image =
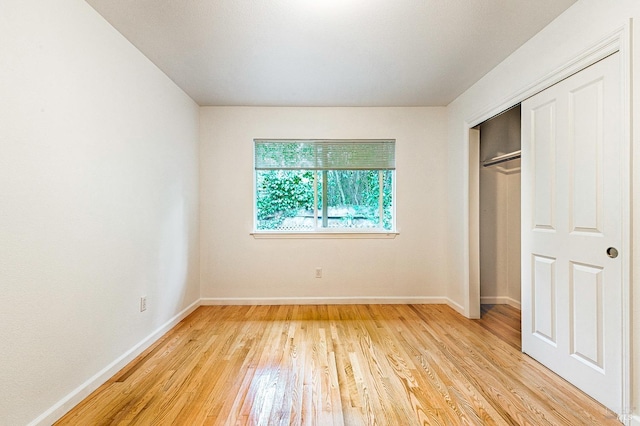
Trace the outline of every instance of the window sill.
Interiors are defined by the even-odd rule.
[[[400,234],[399,233],[390,231],[386,232],[276,232],[255,231],[250,234],[255,239],[393,239]]]

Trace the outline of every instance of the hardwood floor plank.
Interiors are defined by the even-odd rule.
[[[536,412],[531,413],[532,409],[529,403],[529,394],[526,386],[517,386],[511,381],[512,377],[505,377],[504,370],[489,362],[483,354],[491,355],[493,347],[486,345],[486,339],[473,340],[474,336],[470,335],[467,328],[459,328],[454,324],[437,324],[433,321],[432,327],[436,332],[433,336],[438,342],[444,355],[456,368],[463,377],[481,391],[489,403],[497,410],[502,410],[502,417],[515,424],[547,424],[545,413],[541,411],[539,406],[534,405]],[[468,345],[467,338],[472,340],[472,346]],[[532,416],[536,417],[536,421],[532,421]]]
[[[61,419],[56,425],[439,425],[620,425],[606,409],[520,351],[520,312],[506,305],[483,305],[481,320],[467,320],[445,305],[350,305],[284,306],[214,306],[200,307]]]

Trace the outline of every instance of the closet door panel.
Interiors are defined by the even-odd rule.
[[[557,327],[555,315],[556,299],[556,276],[555,259],[543,256],[533,255],[532,299],[533,309],[532,333],[544,342],[556,346],[556,333]]]
[[[556,135],[556,103],[554,99],[530,111],[532,124],[531,141],[531,148],[535,180],[533,196],[534,214],[533,228],[538,230],[551,231],[555,229],[555,195]]]
[[[620,249],[628,244],[628,233],[623,233],[623,182],[629,182],[628,157],[623,154],[620,54],[615,54],[522,102],[522,350],[617,413],[622,410],[622,290],[623,286],[622,261],[627,254]]]
[[[603,318],[604,309],[603,288],[603,267],[573,263],[571,270],[571,314],[570,318],[571,324],[571,355],[597,370],[602,372],[604,348],[603,331],[604,327]]]
[[[602,234],[603,204],[603,177],[602,166],[604,113],[603,108],[603,80],[599,78],[569,92],[569,119],[571,124],[569,136],[570,152],[570,163],[572,179],[570,189],[572,202],[570,206],[571,231],[576,232],[584,232],[598,235]]]

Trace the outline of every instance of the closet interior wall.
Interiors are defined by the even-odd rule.
[[[521,291],[520,209],[521,196],[520,189],[520,158],[488,167],[480,167],[480,292],[482,304],[509,304],[520,309]],[[480,129],[480,158],[484,160],[519,148],[520,130],[520,108],[517,107],[481,124]],[[502,146],[496,153],[496,145]]]

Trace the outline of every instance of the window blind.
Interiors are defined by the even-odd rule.
[[[395,170],[395,140],[277,140],[255,139],[255,170]]]

